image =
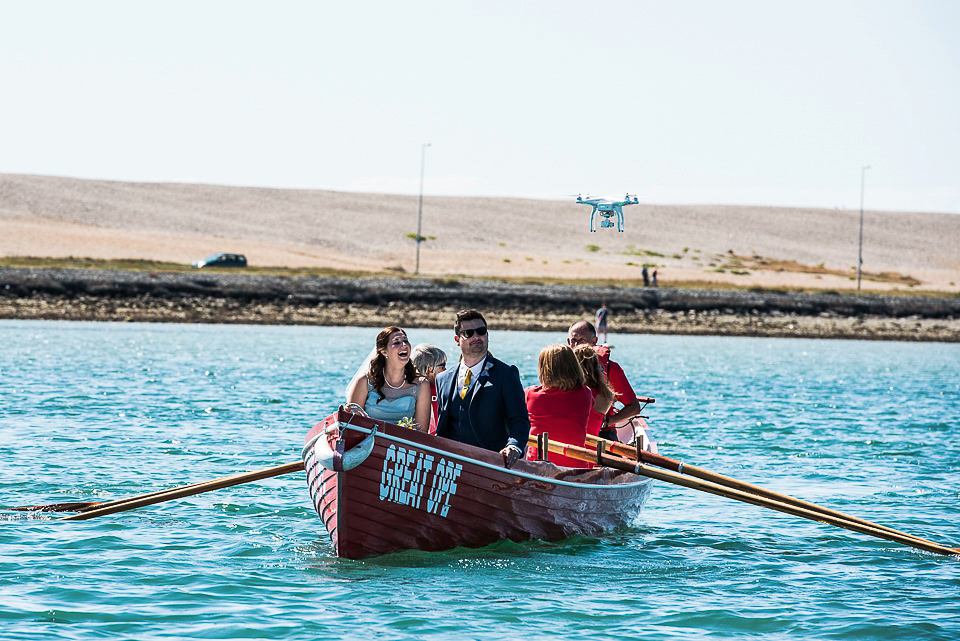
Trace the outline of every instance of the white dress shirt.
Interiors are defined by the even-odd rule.
[[[474,365],[468,368],[461,359],[461,361],[458,368],[456,393],[459,393],[463,386],[466,377],[466,373],[468,369],[472,372],[471,377],[471,391],[482,371],[486,358],[484,358]],[[470,391],[468,390],[468,396]]]

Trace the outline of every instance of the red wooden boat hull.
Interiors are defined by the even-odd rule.
[[[519,542],[535,539],[558,540],[579,534],[597,534],[631,523],[639,514],[650,491],[651,479],[612,469],[575,470],[537,461],[518,461],[510,471],[503,467],[503,457],[497,453],[341,411],[314,426],[307,435],[303,455],[311,498],[332,539],[338,557],[357,559],[409,549],[436,551],[460,547],[481,547],[503,539]],[[332,449],[342,432],[347,451],[364,441],[374,426],[378,429],[370,455],[353,469],[337,472],[324,468],[318,446],[324,439]]]

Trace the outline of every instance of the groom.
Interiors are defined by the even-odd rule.
[[[503,363],[488,353],[489,336],[485,319],[478,310],[464,310],[456,315],[454,340],[460,348],[462,356],[458,367],[449,369],[436,377],[439,410],[436,435],[499,452],[504,456],[505,466],[510,467],[523,455],[530,429],[530,425],[524,394],[517,367]]]

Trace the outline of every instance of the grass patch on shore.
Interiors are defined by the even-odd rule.
[[[11,267],[45,268],[54,269],[87,269],[110,270],[174,272],[188,271],[193,269],[190,265],[168,262],[134,259],[98,259],[78,257],[53,258],[26,256],[16,256],[12,257],[0,257],[0,266]]]
[[[851,278],[851,273],[845,270],[826,268],[823,263],[815,266],[802,264],[794,260],[775,259],[754,254],[749,256],[735,254],[731,249],[727,255],[718,255],[716,260],[724,262],[717,271],[721,269],[734,270],[744,270],[748,269],[773,271],[830,275],[846,278]],[[911,276],[893,272],[875,272],[861,271],[861,279],[875,282],[890,283],[912,287],[919,286],[922,282]]]
[[[960,298],[960,293],[947,292],[932,290],[907,289],[901,290],[881,290],[863,289],[859,292],[855,289],[839,289],[828,287],[798,287],[750,285],[746,284],[740,285],[726,282],[704,281],[673,281],[665,282],[661,280],[660,287],[668,287],[680,289],[720,290],[739,291],[749,291],[761,293],[779,293],[788,294],[795,293],[828,294],[843,296],[886,296],[909,297],[946,298]]]
[[[627,246],[627,250],[620,253],[624,255],[637,256],[665,257],[666,256],[662,253],[650,250],[641,249],[635,248],[632,244]]]
[[[60,258],[52,258],[25,256],[0,257],[0,267],[16,267],[31,268],[142,271],[162,273],[224,273],[266,275],[289,277],[332,277],[343,278],[388,277],[393,278],[404,277],[395,271],[372,272],[357,270],[341,270],[332,268],[316,267],[302,268],[249,266],[245,268],[209,268],[197,269],[187,264],[169,262],[134,259],[101,259],[72,257]]]

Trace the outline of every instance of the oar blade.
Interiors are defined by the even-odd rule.
[[[6,508],[13,511],[44,512],[82,512],[86,510],[93,509],[102,504],[104,502],[94,501],[87,501],[85,502],[65,502],[48,504],[31,506],[21,506]]]
[[[147,506],[189,496],[283,475],[304,470],[303,460],[251,472],[242,473],[209,481],[182,486],[158,492],[154,492],[108,503],[61,519],[65,521],[74,521],[85,520]]]

